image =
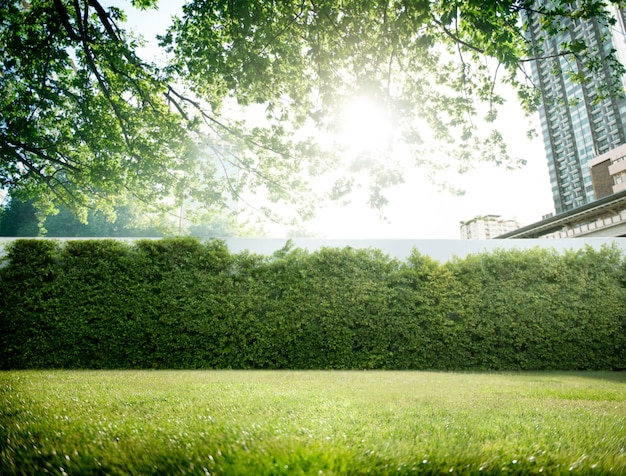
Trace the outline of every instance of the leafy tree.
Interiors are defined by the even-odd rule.
[[[31,2],[3,1],[0,40],[2,46],[1,96],[3,117],[0,125],[1,185],[24,197],[36,197],[39,206],[48,212],[52,203],[66,203],[85,216],[87,208],[96,207],[110,214],[113,206],[121,195],[131,192],[146,203],[157,202],[162,196],[173,192],[180,182],[175,173],[190,172],[195,152],[190,124],[170,109],[163,93],[166,86],[157,68],[142,61],[135,53],[138,44],[116,26],[122,14],[118,9],[105,10],[98,2],[49,0],[36,0]],[[155,1],[135,1],[138,6],[155,6]]]
[[[247,190],[261,190],[270,200],[294,202],[299,215],[308,216],[314,207],[313,192],[335,198],[345,195],[362,176],[369,177],[370,203],[377,208],[385,204],[384,189],[403,180],[395,156],[410,152],[418,164],[437,168],[439,157],[433,149],[442,147],[461,169],[479,159],[515,166],[497,129],[482,131],[476,119],[484,115],[492,122],[503,100],[495,86],[501,82],[513,84],[529,111],[537,104],[525,66],[542,51],[533,50],[524,33],[531,18],[541,18],[540,27],[547,36],[562,32],[563,19],[592,20],[605,27],[614,21],[605,5],[623,6],[623,2],[602,0],[535,2],[528,0],[357,0],[346,2],[339,0],[189,0],[160,43],[172,55],[167,64],[158,66],[142,59],[135,53],[141,42],[120,27],[124,13],[97,0],[0,0],[0,186],[21,198],[35,198],[43,215],[62,202],[85,220],[88,209],[98,209],[113,218],[115,205],[130,195],[152,208],[174,207],[189,199],[209,208],[220,208],[234,198],[242,201]],[[346,174],[328,190],[307,179],[335,168],[348,147],[333,138],[346,103],[362,94],[368,96],[393,125],[389,134],[394,140],[377,147],[357,151],[344,167]],[[601,67],[591,46],[564,42],[560,55],[570,56],[590,70]],[[228,115],[223,105],[236,101],[240,106],[260,105],[264,116],[262,128]],[[157,8],[157,0],[131,0],[130,4],[140,9]],[[331,140],[314,141],[307,131],[331,132]],[[202,160],[208,149],[198,144],[210,144],[212,160]],[[236,153],[226,153],[214,144],[225,143]],[[574,69],[571,74],[587,81],[586,72]]]
[[[14,199],[8,201],[7,205],[0,209],[0,236],[15,236],[28,237],[37,236],[38,232],[38,224],[35,215],[35,210],[32,203]]]
[[[87,217],[87,223],[80,222],[67,207],[61,205],[57,214],[51,215],[46,218],[46,236],[53,237],[150,237],[163,236],[163,231],[152,227],[138,226],[138,221],[130,206],[114,207],[117,218],[114,223],[110,221],[100,212],[89,210]],[[0,216],[0,236],[28,237],[41,236],[42,231],[36,215],[36,210],[32,201],[22,201],[13,197],[8,203]]]
[[[0,208],[0,236],[23,237],[45,236],[52,237],[160,237],[172,235],[188,235],[200,237],[216,237],[237,236],[246,234],[246,228],[237,224],[227,216],[212,217],[206,216],[199,219],[197,224],[184,222],[182,227],[178,217],[169,216],[166,221],[159,215],[145,216],[129,205],[115,207],[116,220],[112,223],[99,211],[89,210],[86,224],[79,221],[66,206],[60,205],[58,213],[46,217],[45,232],[41,228],[32,200],[24,202],[13,197],[4,208]]]

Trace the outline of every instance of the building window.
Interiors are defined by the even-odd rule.
[[[626,171],[623,171],[618,174],[614,175],[614,184],[618,184],[626,181]]]

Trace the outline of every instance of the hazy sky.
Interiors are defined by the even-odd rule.
[[[380,220],[375,211],[369,209],[364,200],[345,207],[333,207],[322,210],[317,219],[304,225],[307,230],[323,238],[355,238],[454,239],[459,238],[459,222],[468,220],[478,215],[496,214],[508,219],[516,219],[523,225],[539,221],[543,215],[554,211],[546,159],[542,141],[539,137],[529,142],[525,135],[529,125],[513,95],[502,108],[498,121],[509,146],[511,155],[527,160],[527,165],[517,171],[508,171],[503,168],[482,164],[473,171],[462,175],[452,174],[445,177],[451,184],[466,191],[464,196],[454,196],[445,192],[441,192],[424,178],[424,171],[417,168],[412,169],[406,176],[405,184],[388,190],[386,195],[391,202],[385,210],[387,221]],[[128,16],[127,28],[134,30],[150,41],[157,34],[164,33],[172,16],[180,13],[183,0],[161,0],[159,10],[134,13],[128,2],[123,0],[102,1],[102,5],[116,5],[125,10]],[[278,227],[266,226],[279,238],[286,231]],[[155,50],[147,49],[144,53],[150,59],[155,59]]]

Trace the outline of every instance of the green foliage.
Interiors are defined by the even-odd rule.
[[[133,244],[112,240],[67,241],[62,247],[52,241],[18,240],[10,244],[0,272],[1,319],[0,355],[3,368],[213,368],[264,369],[466,369],[511,370],[554,369],[565,370],[620,369],[626,367],[626,262],[616,246],[559,253],[552,249],[498,250],[440,264],[415,250],[403,263],[374,249],[324,248],[311,253],[288,245],[269,258],[247,253],[231,254],[224,242],[179,238],[139,241]]]
[[[18,240],[8,246],[8,258],[4,256],[0,270],[0,342],[2,366],[6,368],[43,367],[51,366],[47,358],[53,350],[55,338],[55,322],[57,318],[54,306],[56,297],[52,290],[59,272],[57,244],[52,241]]]
[[[141,360],[144,354],[146,329],[141,319],[142,315],[137,313],[133,297],[140,289],[141,281],[137,279],[137,262],[126,244],[114,240],[67,241],[59,256],[62,273],[54,284],[54,295],[58,297],[55,312],[58,318],[57,345],[65,347],[65,351],[54,353],[53,366],[76,368],[120,368],[146,365]]]
[[[386,202],[383,191],[403,180],[398,151],[409,151],[418,166],[441,167],[441,151],[459,160],[459,170],[484,159],[516,168],[522,162],[508,154],[501,133],[479,125],[479,114],[494,123],[503,100],[496,85],[510,82],[529,111],[537,107],[538,97],[533,85],[520,82],[531,77],[527,69],[531,59],[544,56],[526,37],[530,20],[539,18],[540,32],[547,40],[559,37],[574,22],[589,21],[606,33],[614,21],[607,4],[604,0],[533,2],[517,0],[480,1],[322,0],[314,2],[295,0],[189,0],[160,41],[170,58],[159,66],[137,56],[143,41],[121,28],[125,12],[96,0],[1,0],[0,20],[0,186],[20,199],[35,199],[41,218],[64,203],[84,222],[90,209],[99,210],[112,220],[115,206],[125,203],[129,194],[153,211],[193,201],[214,212],[241,198],[246,191],[259,190],[272,201],[296,204],[294,214],[310,217],[317,199],[337,198],[349,189],[355,174],[369,173],[369,204],[381,208]],[[390,121],[394,136],[386,146],[346,159],[346,144],[336,139],[343,108],[356,98],[370,98]],[[564,57],[572,66],[568,74],[597,88],[597,98],[620,95],[623,69],[614,52],[599,51],[596,46],[564,41],[550,57]],[[326,190],[308,180],[331,170],[340,178]],[[130,4],[142,10],[158,7],[157,0],[133,0]],[[322,139],[309,136],[312,129],[326,133]],[[263,115],[262,125],[248,117]]]
[[[146,214],[144,208],[127,205],[113,207],[115,222],[109,220],[103,213],[93,210],[88,211],[86,224],[79,221],[68,207],[62,205],[58,206],[58,213],[46,216],[43,223],[39,220],[37,211],[32,201],[24,202],[13,196],[4,207],[0,207],[0,236],[7,237],[110,237],[141,237],[186,236],[211,237],[242,236],[251,232],[245,225],[240,225],[227,215],[193,217],[194,222],[187,224],[187,217],[191,213],[185,213],[185,223],[181,223],[180,215],[166,217],[154,214]]]
[[[410,150],[418,165],[442,166],[430,144],[437,142],[437,148],[460,161],[462,167],[482,159],[516,168],[522,164],[509,155],[500,131],[478,125],[477,117],[484,113],[486,122],[494,122],[504,100],[496,85],[507,83],[513,85],[527,111],[535,111],[540,96],[531,81],[530,60],[546,56],[526,35],[533,20],[538,19],[541,35],[551,39],[566,31],[571,22],[593,22],[597,28],[607,28],[615,21],[603,0],[576,2],[561,0],[546,3],[515,0],[483,1],[472,0],[407,2],[394,0],[375,2],[369,0],[305,2],[291,0],[278,3],[261,1],[191,0],[184,6],[182,18],[176,18],[162,42],[175,56],[171,67],[217,109],[226,95],[243,104],[257,103],[266,106],[268,120],[288,121],[297,125],[312,119],[320,129],[335,129],[344,106],[354,98],[365,97],[377,102],[390,120],[397,139],[375,153],[363,153],[350,164],[351,170],[366,170],[375,177],[370,186],[370,203],[380,207],[386,202],[381,192],[390,176],[400,181],[392,164],[398,151],[392,146],[400,141]],[[623,94],[619,82],[624,68],[617,64],[607,77],[600,58],[614,59],[614,52],[607,55],[591,45],[565,43],[552,55],[572,63],[572,74],[582,74],[585,82],[598,75],[598,94],[612,96]],[[585,65],[584,73],[574,64]],[[334,190],[346,182],[342,178]]]
[[[619,277],[623,272],[623,258],[618,249],[605,247],[598,252],[589,247],[583,251],[570,251],[561,256],[554,250],[539,248],[528,251],[498,251],[469,258],[449,265],[462,281],[463,301],[473,320],[466,323],[472,333],[472,342],[482,344],[474,347],[473,352],[489,349],[489,354],[483,355],[483,365],[493,359],[493,368],[522,369],[586,369],[598,366],[624,367],[624,336],[620,330],[624,320],[624,288]]]
[[[117,27],[118,10],[107,11],[97,2],[80,2],[41,0],[26,2],[10,0],[2,2],[2,23],[0,27],[0,42],[3,46],[0,76],[0,109],[4,112],[0,131],[0,183],[17,196],[35,198],[40,209],[49,213],[55,203],[64,203],[72,207],[83,220],[88,208],[95,208],[109,214],[130,189],[139,200],[154,204],[177,189],[176,173],[194,174],[196,156],[192,124],[170,107],[164,95],[167,85],[156,67],[143,62],[134,52],[139,43]],[[144,7],[154,2],[143,2]]]
[[[87,213],[87,223],[80,222],[66,206],[58,206],[59,213],[45,217],[45,229],[42,229],[41,224],[37,216],[37,211],[32,201],[25,202],[13,197],[6,206],[2,208],[3,212],[0,216],[0,236],[9,237],[34,237],[38,236],[57,237],[152,237],[163,236],[163,231],[153,227],[140,226],[131,206],[116,206],[114,210],[116,217],[115,223],[108,220],[103,213],[91,210]]]

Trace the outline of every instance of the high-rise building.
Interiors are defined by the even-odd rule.
[[[486,216],[478,216],[466,222],[461,222],[460,227],[460,234],[462,239],[492,239],[498,236],[520,228],[520,224],[515,220],[509,220],[503,219],[498,215],[488,215]]]
[[[594,20],[569,20],[564,31],[553,37],[545,35],[541,28],[539,14],[530,15],[529,38],[540,59],[532,63],[534,80],[543,92],[542,104],[539,109],[542,131],[548,163],[555,209],[557,214],[579,207],[596,199],[593,186],[589,161],[621,145],[626,143],[626,99],[600,94],[611,78],[611,64],[605,55],[615,50],[617,58],[622,64],[626,64],[626,11],[610,6],[617,23],[609,28]],[[585,65],[569,56],[559,55],[560,44],[582,42],[588,47],[598,51],[597,58],[602,64],[602,68],[592,74]],[[589,80],[581,83],[572,78],[571,71],[587,76]]]

